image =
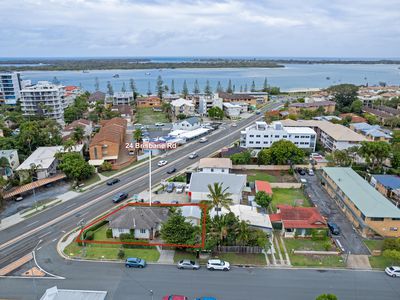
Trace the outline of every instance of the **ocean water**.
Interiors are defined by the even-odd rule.
[[[313,88],[324,88],[335,84],[346,83],[374,85],[383,82],[396,85],[400,85],[400,65],[384,64],[369,65],[365,64],[288,64],[283,68],[230,68],[216,69],[210,68],[188,69],[171,69],[115,70],[93,70],[86,73],[79,71],[28,71],[20,72],[23,79],[32,80],[33,84],[41,80],[52,81],[55,76],[63,85],[80,85],[88,91],[94,91],[97,77],[102,91],[106,91],[108,80],[112,84],[114,91],[120,91],[123,84],[129,89],[129,80],[134,79],[139,92],[145,94],[149,85],[153,93],[159,74],[166,85],[171,86],[172,79],[174,81],[175,91],[178,92],[182,90],[184,80],[186,80],[189,90],[193,90],[195,80],[197,80],[202,91],[208,79],[213,90],[215,90],[219,80],[225,89],[230,79],[236,90],[244,89],[246,84],[249,90],[254,79],[257,88],[261,89],[265,78],[271,86],[278,86],[284,91]],[[169,58],[153,58],[152,61],[167,61]],[[182,61],[183,59],[171,58],[170,61]],[[115,74],[119,74],[119,78],[113,78]]]

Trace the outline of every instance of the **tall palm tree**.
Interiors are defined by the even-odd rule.
[[[241,221],[237,229],[237,234],[236,239],[238,243],[242,245],[246,245],[250,237],[250,232],[248,223],[245,221]]]
[[[231,204],[232,200],[231,198],[232,194],[226,191],[230,188],[228,187],[224,189],[223,188],[223,184],[221,183],[215,183],[212,185],[210,184],[208,185],[209,193],[207,196],[211,201],[211,208],[215,208],[217,216],[219,215],[219,208],[225,208],[230,211],[229,205]]]
[[[84,129],[80,126],[76,126],[78,127],[75,127],[73,132],[72,133],[72,139],[77,143],[81,143],[83,141],[85,134]]]

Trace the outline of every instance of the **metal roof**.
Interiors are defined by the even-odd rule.
[[[400,210],[374,188],[351,168],[327,167],[322,169],[335,183],[340,189],[356,206],[366,217],[377,217],[400,218]]]
[[[399,189],[400,189],[400,176],[394,175],[372,175],[373,178],[375,178],[375,180],[387,188],[394,190]]]
[[[247,175],[226,174],[218,173],[219,174],[207,173],[193,173],[191,177],[190,186],[190,191],[192,192],[209,193],[208,184],[212,185],[215,183],[222,183],[223,190],[228,187],[227,192],[234,194],[238,194],[242,192],[243,187],[246,185],[246,181]]]

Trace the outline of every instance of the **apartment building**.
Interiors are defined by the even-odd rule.
[[[133,92],[115,92],[112,96],[108,98],[108,102],[113,104],[112,105],[130,104],[134,99]]]
[[[181,98],[179,98],[179,99],[171,101],[171,105],[172,113],[174,117],[178,116],[179,114],[183,114],[187,116],[190,116],[195,114],[195,106],[192,101]]]
[[[64,110],[66,107],[65,98],[64,100],[65,92],[64,87],[60,85],[53,84],[47,81],[39,81],[36,85],[28,86],[24,88],[20,91],[21,97],[21,108],[24,116],[28,116],[43,115],[50,118],[54,119],[58,122],[62,124],[64,123]]]
[[[302,110],[312,111],[316,111],[319,109],[323,109],[324,113],[328,113],[330,114],[334,112],[336,106],[336,102],[332,101],[315,101],[317,102],[301,103],[293,103],[289,105],[289,113],[295,115],[299,114]]]
[[[363,237],[371,237],[377,235],[385,237],[400,237],[400,210],[391,202],[360,176],[352,168],[343,168],[327,167],[322,169],[323,170],[321,179],[323,187],[336,202],[346,216],[352,223],[355,228],[360,232]]]
[[[207,95],[200,95],[198,99],[198,110],[199,114],[204,116],[208,114],[208,110],[213,107],[220,107],[218,108],[222,109],[222,99],[217,96],[219,95],[213,94],[209,96]]]
[[[330,151],[339,150],[343,150],[354,146],[358,146],[362,141],[368,141],[365,137],[342,125],[332,123],[327,121],[309,120],[300,120],[296,121],[288,119],[281,121],[284,126],[289,127],[307,127],[313,129],[317,134],[317,138],[324,148]]]
[[[9,72],[0,72],[0,104],[12,105],[16,105],[18,100],[20,99],[20,94],[21,86],[19,73]]]
[[[221,92],[217,95],[222,99],[223,102],[229,102],[227,103],[234,102],[244,102],[248,104],[249,105],[255,106],[257,103],[257,98],[249,94],[240,94],[234,93],[236,94]]]
[[[239,118],[240,114],[242,111],[242,106],[241,106],[238,104],[228,102],[224,102],[226,103],[223,103],[223,109],[224,113],[228,118],[235,119]]]
[[[156,107],[161,107],[162,103],[160,97],[150,96],[149,97],[145,97],[137,98],[136,100],[136,104],[137,108],[141,108]]]
[[[241,131],[240,143],[241,147],[249,148],[259,150],[264,148],[268,148],[275,142],[283,139],[291,141],[298,147],[304,149],[309,149],[313,151],[315,150],[317,134],[313,129],[306,127],[291,127],[283,126],[282,122],[276,121],[269,124],[262,122],[257,122]]]
[[[369,107],[364,106],[362,109],[363,112],[373,115],[381,122],[379,123],[385,124],[386,121],[391,118],[400,116],[400,110],[396,109],[387,106],[379,105],[381,106]]]
[[[0,166],[0,176],[3,176],[4,179],[6,179],[11,176],[12,176],[14,170],[18,167],[20,163],[19,164],[18,150],[12,149],[10,150],[0,150],[0,159],[4,159],[7,160],[8,164],[9,165],[5,164]]]

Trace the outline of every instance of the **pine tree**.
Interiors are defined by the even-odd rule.
[[[113,87],[110,81],[108,81],[107,84],[108,94],[111,96],[114,94]]]
[[[121,88],[121,92],[126,92],[126,90],[127,92],[125,83],[124,81]]]
[[[255,83],[253,79],[251,87],[251,92],[255,92],[256,90]]]
[[[222,86],[220,81],[218,81],[216,91],[218,93],[222,92],[223,90]]]
[[[151,90],[150,81],[148,81],[148,85],[147,94],[149,97],[152,93]]]
[[[204,93],[208,96],[212,96],[210,95],[212,94],[211,87],[208,79],[206,82],[206,84],[204,89]]]
[[[227,93],[232,93],[232,84],[231,79],[229,79],[228,84],[228,86],[226,90]]]
[[[100,86],[98,77],[96,77],[95,80],[95,91],[99,91],[100,88],[98,87]]]
[[[244,86],[240,85],[240,92],[243,92],[243,87]]]
[[[198,83],[197,78],[194,83],[194,87],[193,92],[195,94],[199,94],[200,92],[199,84]]]
[[[161,99],[163,98],[164,89],[163,86],[163,81],[161,76],[159,75],[157,78],[156,89],[158,97]]]
[[[52,83],[57,85],[61,83],[60,82],[56,76],[54,76],[52,82]]]
[[[248,87],[246,82],[244,89],[244,92],[247,92],[248,91]]]
[[[184,80],[183,85],[182,91],[182,95],[185,99],[187,97],[188,93],[188,89],[186,80]]]
[[[236,87],[234,83],[232,86],[232,93],[234,93],[236,89]]]
[[[170,94],[175,95],[176,94],[174,86],[174,79],[172,79],[171,84],[171,90]]]
[[[265,77],[263,87],[263,92],[267,92],[268,90],[268,86],[267,77]]]

